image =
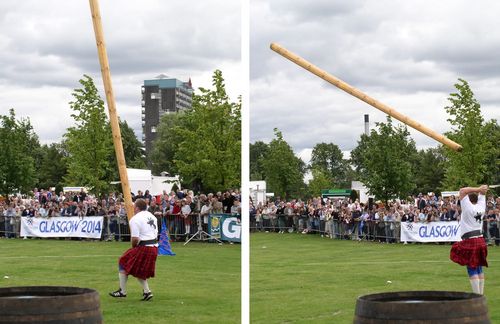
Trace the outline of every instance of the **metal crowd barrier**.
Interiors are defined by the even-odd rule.
[[[198,228],[198,213],[189,215],[186,219],[179,215],[171,215],[163,216],[158,218],[158,234],[160,235],[163,223],[165,223],[168,230],[170,239],[176,241],[181,241],[185,240],[191,235],[197,232]],[[130,231],[127,216],[103,216],[104,218],[101,240],[106,241],[130,241]],[[12,217],[0,216],[0,238],[20,238],[20,231],[21,217]],[[202,229],[207,232],[208,231],[207,224],[203,223],[203,217],[201,217]],[[189,232],[186,234],[186,225],[190,224]],[[75,217],[79,216],[71,216]]]
[[[282,233],[284,232],[293,233],[314,234],[329,237],[333,239],[348,240],[372,241],[388,243],[400,243],[401,227],[401,222],[395,221],[380,221],[370,220],[364,221],[356,220],[352,220],[348,223],[337,220],[324,221],[316,217],[311,217],[308,215],[275,215],[277,216],[262,217],[259,222],[253,217],[250,218],[250,232],[273,232]],[[485,220],[483,225],[485,239],[491,244],[500,240],[498,231],[495,237],[489,229],[489,225]]]
[[[329,237],[333,239],[339,239],[375,241],[390,243],[399,243],[401,222],[367,221],[352,221],[348,223],[336,220],[324,221],[316,217],[310,217],[306,215],[278,216],[274,217],[263,217],[258,223],[254,216],[250,218],[250,232],[281,232],[313,234]],[[166,215],[158,218],[158,231],[160,235],[163,223],[167,226],[170,239],[174,241],[183,241],[198,231],[198,219],[202,222],[202,230],[208,232],[207,224],[203,223],[203,217],[198,218],[198,214],[192,214],[185,219],[179,215]],[[130,241],[130,233],[127,216],[104,216],[101,240],[106,241]],[[14,217],[0,216],[0,238],[20,238],[21,217]],[[484,221],[484,236],[491,243],[500,244],[500,237],[497,226],[496,236],[490,229],[491,225]],[[190,232],[186,233],[186,224],[190,224]]]
[[[162,216],[157,218],[158,232],[160,236],[160,233],[164,222],[165,223],[170,239],[176,241],[185,240],[187,235],[188,236],[195,233],[197,229],[197,214],[191,214],[186,219],[179,215],[172,215]],[[130,230],[128,224],[128,220],[127,216],[122,216],[118,217],[104,217],[103,232],[103,239],[110,241],[114,240],[117,241],[130,241]],[[186,225],[190,223],[190,229],[189,233],[186,233]],[[202,225],[206,228],[206,223]]]

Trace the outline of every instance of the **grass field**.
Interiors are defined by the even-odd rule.
[[[108,292],[116,290],[118,286],[117,261],[119,256],[129,247],[130,243],[99,242],[52,240],[13,240],[1,239],[0,244],[0,287],[17,286],[47,285],[85,287],[97,290],[100,294],[101,306],[105,323],[240,323],[240,272],[240,245],[222,245],[192,242],[185,246],[180,243],[172,243],[176,256],[162,256],[158,258],[155,278],[150,279],[150,287],[155,295],[151,302],[140,302],[142,292],[138,282],[133,277],[129,277],[127,298],[117,299],[108,296]]]
[[[251,237],[250,268],[250,309],[251,323],[352,323],[357,296],[374,293],[410,290],[426,290],[471,291],[465,268],[448,261],[450,245],[422,244],[417,245],[387,244],[333,240],[314,235],[264,233],[253,233]],[[492,323],[500,323],[500,247],[489,247],[489,268],[485,268],[486,281],[485,286],[485,294]]]

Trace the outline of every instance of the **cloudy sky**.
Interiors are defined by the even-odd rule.
[[[250,122],[250,143],[260,140],[268,142],[274,137],[273,128],[281,129],[285,139],[304,160],[309,160],[312,147],[319,142],[334,142],[345,152],[353,149],[364,130],[363,114],[369,114],[371,128],[378,122],[385,122],[385,116],[382,112],[347,94],[270,50],[270,43],[275,42],[371,96],[440,133],[450,130],[445,108],[450,93],[455,92],[454,84],[461,78],[467,80],[481,106],[484,117],[500,119],[500,11],[500,3],[496,1],[401,1],[279,0],[252,0],[250,15],[250,93],[251,99]],[[418,148],[437,147],[436,141],[410,129]]]
[[[235,101],[242,91],[240,56],[241,40],[240,28],[241,8],[238,1],[214,0],[193,1],[189,2],[177,0],[171,1],[151,0],[135,1],[113,0],[100,0],[101,15],[118,113],[122,119],[126,120],[140,138],[141,132],[141,86],[144,79],[151,79],[162,73],[186,81],[191,78],[194,87],[211,87],[211,75],[216,68],[222,70],[230,97]],[[85,74],[90,74],[104,99],[104,93],[88,0],[69,1],[59,0],[2,0],[0,4],[0,114],[7,114],[9,108],[14,108],[18,117],[29,117],[42,143],[59,142],[67,127],[71,126],[71,111],[67,103],[72,100],[71,91],[80,86],[78,81]]]

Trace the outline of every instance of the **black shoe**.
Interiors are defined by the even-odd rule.
[[[142,301],[148,301],[152,299],[153,297],[153,296],[152,292],[147,292],[149,293],[143,293],[143,296]]]
[[[123,293],[122,293],[121,289],[116,290],[118,291],[111,292],[108,294],[112,297],[116,297],[119,298],[123,297],[127,297],[127,295]]]

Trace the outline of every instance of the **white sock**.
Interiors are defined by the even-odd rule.
[[[121,292],[124,294],[126,294],[126,285],[128,277],[125,273],[119,272],[119,279]]]
[[[137,279],[141,285],[143,289],[144,294],[145,293],[147,293],[151,292],[151,291],[148,284],[147,280],[142,280],[144,279],[137,278]]]
[[[482,279],[478,279],[479,283],[479,291],[481,292],[479,292],[482,296],[484,293],[484,281],[486,280]]]
[[[472,291],[477,294],[480,294],[480,288],[479,279],[475,278],[476,279],[470,279],[471,287],[472,287]]]

